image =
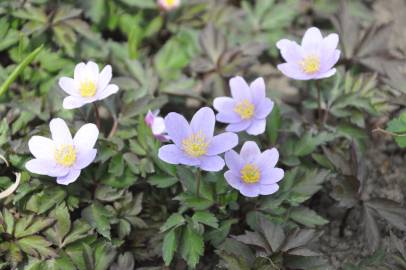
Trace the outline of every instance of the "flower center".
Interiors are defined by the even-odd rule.
[[[77,155],[76,154],[76,150],[73,145],[61,145],[60,147],[55,149],[54,156],[55,159],[57,163],[66,167],[70,167],[75,163]]]
[[[300,63],[300,65],[303,71],[308,74],[313,74],[319,71],[320,69],[320,57],[316,55],[308,55],[310,56],[306,56]]]
[[[247,164],[240,170],[242,180],[246,183],[249,184],[257,183],[259,181],[260,177],[260,172],[257,166],[251,164]]]
[[[183,149],[189,156],[194,157],[199,157],[207,153],[209,143],[208,142],[205,135],[200,131],[194,134],[193,134],[187,138],[182,141],[182,147]]]
[[[80,83],[79,91],[80,89],[80,94],[84,97],[93,97],[96,93],[96,86],[94,82],[90,80],[85,80]]]
[[[253,116],[255,109],[255,107],[249,100],[245,99],[243,101],[237,104],[237,106],[235,106],[234,111],[243,119],[249,119]]]
[[[176,0],[166,0],[166,4],[169,6],[174,6],[176,4]]]

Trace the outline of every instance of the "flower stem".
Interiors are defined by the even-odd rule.
[[[96,125],[98,128],[99,130],[100,128],[100,117],[98,109],[98,106],[96,102],[93,103],[93,104],[95,116]]]
[[[201,171],[199,167],[196,172],[196,182],[197,180],[196,187],[196,193],[197,197],[200,197],[199,191],[200,191],[201,174]]]

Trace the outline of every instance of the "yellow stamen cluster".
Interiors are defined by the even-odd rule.
[[[307,55],[300,63],[300,65],[303,71],[308,74],[313,74],[319,71],[320,69],[320,57],[316,55]]]
[[[207,153],[209,143],[208,142],[205,135],[201,132],[198,132],[191,135],[187,138],[182,141],[182,147],[183,149],[189,156],[194,157],[199,157]]]
[[[241,172],[241,178],[245,183],[250,184],[257,183],[260,179],[260,172],[257,166],[251,164],[247,164],[241,169],[240,174]]]
[[[96,94],[96,90],[97,90],[96,86],[94,82],[90,80],[85,80],[80,83],[79,91],[80,89],[80,94],[84,97],[92,97]]]
[[[176,0],[165,0],[166,4],[167,5],[171,7],[175,5],[176,5]]]
[[[77,155],[75,147],[72,145],[61,145],[61,146],[55,149],[54,156],[55,160],[57,163],[66,167],[70,167],[75,163]]]
[[[249,100],[245,99],[243,101],[237,104],[237,106],[235,106],[234,110],[243,120],[249,119],[253,116],[255,111],[255,107]]]

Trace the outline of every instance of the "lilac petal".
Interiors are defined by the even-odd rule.
[[[240,190],[241,186],[244,185],[244,184],[239,177],[235,175],[232,171],[229,170],[224,173],[224,177],[229,185],[235,189]]]
[[[158,153],[158,157],[162,160],[168,163],[173,164],[182,164],[192,166],[196,166],[200,164],[200,160],[193,158],[189,158],[189,157],[185,155],[185,153],[174,144],[168,144],[170,145],[165,145],[160,148]]]
[[[241,194],[247,197],[257,197],[260,193],[260,185],[258,184],[243,184],[240,188],[239,190]]]
[[[151,127],[154,121],[155,117],[155,115],[150,111],[149,110],[144,119],[144,121],[147,125],[147,126]]]
[[[98,81],[99,73],[99,69],[98,65],[94,62],[90,61],[88,61],[85,68],[85,72],[89,75],[90,75],[92,81],[96,82]]]
[[[264,133],[266,128],[266,119],[253,119],[252,121],[251,119],[251,124],[246,131],[248,134],[253,135],[258,135]]]
[[[258,78],[250,84],[250,87],[252,96],[252,100],[255,105],[256,105],[260,104],[263,99],[265,99],[266,96],[265,91],[266,93],[266,88],[264,80],[261,76],[260,78]]]
[[[89,123],[84,125],[76,132],[76,133],[73,139],[74,144],[76,148],[80,151],[87,151],[93,148],[97,140],[99,133],[99,131],[96,125]]]
[[[85,76],[85,67],[86,67],[85,63],[82,62],[80,63],[75,66],[74,73],[74,80],[77,81],[82,81],[83,79],[84,74]]]
[[[89,149],[91,150],[78,151],[76,161],[73,169],[80,170],[87,167],[88,166],[93,162],[96,156],[97,152],[97,150],[95,149]]]
[[[323,42],[322,50],[323,54],[327,54],[329,55],[333,53],[336,49],[338,45],[339,40],[339,36],[337,34],[333,33],[324,38],[322,44]]]
[[[165,123],[163,118],[161,117],[156,117],[153,122],[152,126],[151,127],[152,133],[155,135],[163,134],[165,131]]]
[[[340,53],[342,53],[338,50],[334,50],[332,54],[327,55],[323,55],[323,57],[321,60],[322,64],[321,62],[320,72],[321,71],[320,73],[323,73],[330,70],[338,61],[340,57]]]
[[[281,64],[277,65],[277,68],[286,76],[296,80],[307,80],[312,79],[313,76],[305,73],[301,70],[298,64],[288,63],[283,63],[285,64]]]
[[[63,176],[67,174],[69,170],[67,167],[64,167],[57,164],[53,160],[47,159],[33,159],[29,161],[28,161],[25,166],[27,170],[31,172],[36,174],[52,176],[52,177]]]
[[[276,184],[272,184],[274,185],[261,185],[259,191],[261,196],[262,195],[269,195],[274,193],[278,191],[279,190],[279,186]]]
[[[246,141],[243,145],[241,149],[240,154],[241,158],[243,159],[245,163],[252,163],[261,153],[261,152],[258,146],[255,142],[251,141]]]
[[[266,168],[273,168],[277,164],[279,157],[279,153],[277,149],[276,148],[272,148],[272,149],[267,150],[260,154],[256,160],[255,163],[259,168],[260,170],[264,170]]]
[[[66,109],[73,109],[81,107],[86,103],[83,98],[73,96],[69,96],[65,98],[64,97],[63,104],[63,108]]]
[[[213,102],[213,107],[219,112],[228,112],[233,111],[236,104],[235,100],[229,97],[217,97],[219,98],[215,98]]]
[[[265,119],[271,112],[274,106],[274,102],[273,102],[268,98],[264,98],[260,104],[256,107],[254,116],[255,116],[256,119]]]
[[[196,112],[193,117],[190,125],[193,133],[195,133],[202,132],[206,137],[206,139],[210,140],[213,136],[215,124],[215,117],[214,113],[212,109],[208,107],[203,107]]]
[[[104,99],[108,97],[113,94],[117,93],[119,91],[119,87],[117,85],[113,84],[109,84],[105,89],[102,89],[98,90],[100,91],[97,95],[97,99],[100,100]]]
[[[207,155],[211,156],[213,155],[217,155],[225,152],[235,147],[238,143],[238,136],[234,133],[228,132],[224,132],[226,133],[223,133],[213,137],[208,148]]]
[[[30,152],[32,153],[35,158],[40,159],[53,159],[55,148],[54,142],[50,139],[45,137],[39,136],[34,136],[29,140],[28,144]]]
[[[58,177],[57,179],[57,183],[63,185],[68,185],[76,181],[80,175],[81,171],[79,170],[77,170],[71,169],[67,175],[66,176]]]
[[[242,131],[246,129],[250,126],[251,121],[245,120],[238,123],[232,123],[230,124],[226,127],[226,131],[233,132],[238,132]]]
[[[110,81],[111,81],[112,75],[112,68],[110,65],[106,65],[102,70],[99,76],[97,84],[97,89],[102,89],[106,88]]]
[[[285,39],[282,39],[276,43],[277,48],[281,51],[281,55],[286,62],[291,62],[296,63],[300,61],[303,57],[304,53],[303,48],[296,43],[296,42]]]
[[[305,33],[303,37],[301,45],[306,51],[311,50],[309,51],[315,50],[322,45],[323,39],[322,35],[319,29],[315,27],[310,27]]]
[[[59,79],[58,83],[61,89],[71,96],[80,96],[80,95],[77,83],[74,80],[74,79],[66,77],[63,77]]]
[[[72,145],[73,143],[72,137],[69,129],[65,122],[65,121],[60,118],[56,118],[51,120],[50,125],[50,129],[52,137],[52,139],[54,142],[56,147],[58,147],[63,144],[64,145]]]
[[[223,159],[221,157],[217,156],[203,156],[199,158],[201,163],[200,164],[199,168],[205,171],[215,172],[220,171],[222,170],[225,164]]]
[[[336,73],[336,69],[334,68],[326,72],[322,73],[318,75],[317,76],[315,79],[320,79],[327,78],[332,76]]]
[[[239,76],[237,76],[230,79],[229,83],[232,97],[238,101],[244,100],[246,99],[251,102],[251,89],[243,78]]]
[[[239,172],[242,168],[244,166],[244,162],[239,154],[233,150],[232,150],[225,152],[225,162],[227,166],[231,171],[235,172]]]
[[[216,119],[218,122],[225,123],[237,123],[241,122],[241,118],[238,114],[233,111],[229,111],[231,112],[221,112],[216,115]]]
[[[177,113],[172,112],[167,115],[164,120],[165,120],[165,125],[167,132],[171,139],[178,147],[182,147],[182,140],[186,138],[191,135],[191,129],[188,122],[186,120],[183,116]]]
[[[274,184],[283,179],[284,175],[284,170],[280,168],[268,168],[261,172],[261,178],[260,183],[263,185],[267,185]]]

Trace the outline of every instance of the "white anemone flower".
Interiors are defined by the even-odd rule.
[[[107,98],[109,96],[118,92],[119,88],[116,84],[110,84],[112,76],[112,69],[110,65],[105,66],[99,74],[99,68],[97,64],[89,60],[86,64],[82,62],[76,65],[74,71],[74,78],[64,77],[60,78],[59,85],[69,96],[64,99],[63,106],[66,109],[71,109],[78,108],[86,104]]]
[[[88,166],[93,162],[96,156],[97,150],[93,148],[99,135],[99,131],[96,125],[88,123],[82,126],[72,139],[70,131],[64,120],[57,118],[50,121],[50,128],[52,139],[40,136],[33,136],[28,143],[29,149],[35,158],[26,163],[26,169],[32,173],[57,177],[57,184],[66,185],[76,181],[80,174],[82,169]]]
[[[181,0],[157,0],[157,2],[160,8],[165,11],[170,11],[175,9],[179,7],[181,3]]]

